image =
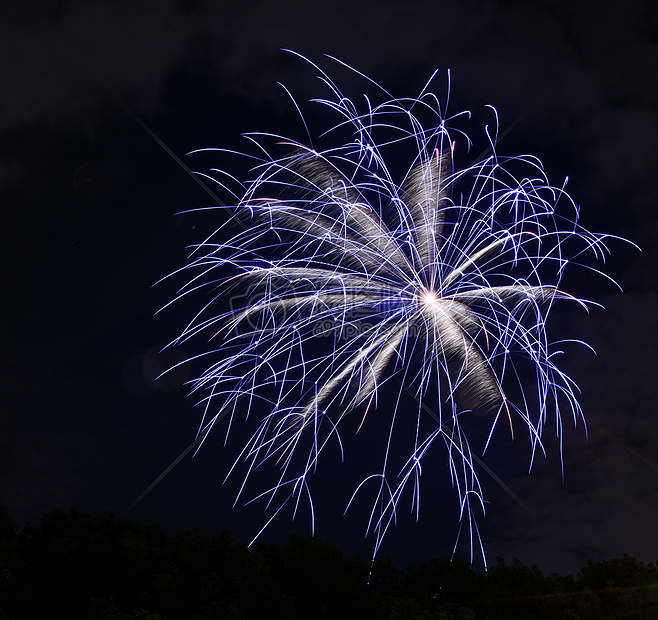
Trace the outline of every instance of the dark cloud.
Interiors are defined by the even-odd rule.
[[[481,135],[480,113],[488,102],[499,108],[502,129],[514,125],[499,147],[506,153],[530,152],[541,157],[556,185],[566,174],[587,226],[630,237],[645,249],[642,255],[613,242],[609,270],[629,292],[622,296],[604,281],[579,283],[608,310],[556,315],[558,331],[593,342],[599,356],[570,352],[568,369],[581,385],[586,418],[592,422],[587,443],[582,428],[566,430],[564,486],[553,436],[545,436],[550,458],[527,475],[528,457],[506,438],[500,461],[486,461],[527,505],[531,515],[491,479],[487,487],[493,501],[482,523],[491,553],[573,570],[587,558],[633,553],[653,561],[657,551],[650,534],[658,503],[654,457],[658,428],[654,419],[657,334],[654,320],[658,269],[654,163],[658,149],[658,10],[654,1],[592,2],[439,1],[253,2],[78,0],[5,2],[0,12],[0,187],[3,200],[3,261],[11,267],[5,286],[10,293],[2,377],[2,501],[33,520],[40,509],[72,503],[122,509],[144,489],[191,439],[199,418],[181,392],[157,388],[152,376],[160,363],[155,344],[175,337],[190,315],[178,307],[154,318],[153,313],[175,295],[175,284],[148,288],[184,261],[184,246],[198,241],[216,221],[188,213],[171,223],[172,214],[210,201],[126,113],[138,114],[179,154],[196,147],[215,146],[247,129],[286,131],[292,106],[277,81],[287,85],[301,101],[325,94],[314,68],[280,49],[297,50],[328,71],[353,98],[368,84],[322,55],[331,54],[357,68],[400,96],[415,95],[436,68],[436,91],[443,97],[451,68],[451,110],[472,109],[477,116],[469,131]],[[160,519],[162,507],[182,512],[177,525],[225,514],[234,497],[215,489],[224,473],[219,446],[191,464],[184,475],[198,476],[193,489],[181,478],[144,503],[140,518]],[[213,509],[192,496],[212,486]]]
[[[173,3],[76,2],[46,2],[16,3],[6,13],[0,28],[0,52],[3,59],[0,71],[0,79],[7,88],[1,106],[2,129],[33,123],[85,125],[110,102],[134,107],[139,110],[156,105],[164,82],[173,69],[185,58],[186,45],[190,40],[189,25]]]
[[[322,53],[333,54],[390,87],[403,83],[405,89],[421,87],[433,68],[452,69],[453,97],[459,105],[480,109],[489,102],[501,109],[503,128],[522,118],[519,130],[529,146],[577,160],[580,170],[557,169],[558,174],[580,173],[581,199],[599,204],[617,201],[639,187],[630,209],[643,210],[651,207],[652,154],[657,150],[658,57],[656,8],[651,2],[599,3],[593,12],[589,2],[501,2],[474,0],[462,3],[434,2],[367,2],[309,3],[296,1],[235,3],[205,2],[49,1],[9,4],[0,23],[0,83],[4,84],[0,110],[0,132],[37,123],[54,128],[75,127],[88,133],[107,115],[123,112],[151,113],[163,106],[163,93],[175,75],[198,72],[219,91],[243,98],[252,105],[283,107],[286,99],[275,81],[283,82],[303,99],[317,95],[320,89],[311,69],[279,50],[290,48],[322,62]],[[6,151],[0,170],[0,183],[15,182],[23,172],[23,165]]]
[[[459,88],[479,103],[484,97],[497,104],[537,105],[548,110],[582,116],[606,100],[630,100],[638,104],[657,95],[647,80],[655,85],[657,55],[650,25],[656,18],[650,4],[632,3],[589,11],[590,3],[502,3],[473,0],[464,3],[384,2],[341,3],[253,2],[248,4],[156,2],[70,2],[19,3],[6,13],[2,28],[2,82],[12,86],[3,101],[3,118],[6,125],[56,118],[74,119],[80,112],[91,111],[109,97],[123,104],[141,107],[156,105],[167,77],[193,59],[195,54],[209,56],[221,87],[255,97],[267,97],[276,79],[293,78],[301,68],[277,52],[282,48],[293,49],[318,60],[323,53],[333,54],[382,81],[395,82],[410,74],[425,78],[428,67],[457,69],[455,78]]]

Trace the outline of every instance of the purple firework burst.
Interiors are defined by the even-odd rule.
[[[296,513],[303,497],[313,512],[312,477],[320,463],[326,468],[332,446],[349,462],[342,436],[368,425],[384,425],[378,457],[369,457],[371,469],[345,498],[345,506],[369,497],[368,531],[375,535],[375,555],[403,500],[418,514],[422,463],[430,451],[444,450],[459,501],[462,529],[470,533],[471,549],[482,547],[474,516],[484,510],[483,490],[477,475],[481,463],[471,446],[463,419],[480,432],[477,453],[484,453],[497,427],[528,437],[533,457],[542,450],[543,429],[550,418],[560,434],[563,418],[582,419],[575,383],[555,364],[561,344],[551,341],[546,329],[547,318],[558,303],[586,303],[560,288],[565,268],[585,252],[602,259],[606,253],[605,238],[579,227],[577,207],[562,187],[550,185],[539,159],[528,155],[504,158],[496,152],[498,120],[493,108],[487,151],[469,167],[456,166],[456,145],[470,152],[471,140],[452,125],[469,118],[468,112],[450,116],[427,84],[416,98],[396,99],[377,86],[380,102],[364,96],[360,103],[345,96],[325,72],[317,68],[330,96],[313,102],[335,113],[337,122],[316,140],[309,135],[302,141],[263,132],[246,136],[255,147],[251,178],[244,183],[217,169],[209,176],[226,189],[235,184],[233,205],[216,208],[231,212],[230,220],[196,248],[186,269],[196,273],[179,295],[206,288],[211,297],[176,342],[206,333],[211,361],[192,387],[204,397],[205,413],[198,437],[204,439],[222,419],[231,435],[239,424],[249,428],[239,456],[228,470],[243,479],[238,496],[242,497],[256,469],[270,463],[272,482],[246,499],[264,499],[268,511],[267,524],[288,504]]]

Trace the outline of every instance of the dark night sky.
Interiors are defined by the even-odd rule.
[[[437,90],[444,89],[446,69],[452,69],[452,111],[496,105],[503,128],[515,124],[498,149],[511,155],[526,151],[541,157],[555,184],[567,175],[587,228],[630,238],[643,253],[617,242],[606,270],[621,283],[623,295],[603,279],[583,282],[585,296],[604,304],[606,311],[564,312],[556,326],[588,339],[599,356],[576,350],[564,364],[580,386],[590,435],[565,425],[565,480],[562,484],[556,440],[547,434],[547,455],[529,475],[526,448],[500,433],[487,463],[522,501],[523,507],[483,472],[488,509],[480,524],[489,558],[516,556],[547,571],[574,572],[587,561],[631,554],[645,561],[658,560],[658,448],[656,328],[658,211],[655,204],[658,143],[658,6],[653,1],[535,2],[476,0],[461,2],[218,2],[157,0],[152,2],[23,0],[4,2],[0,11],[0,182],[4,331],[0,353],[0,500],[21,522],[38,520],[51,507],[123,511],[193,439],[201,413],[182,385],[186,370],[156,384],[154,375],[197,349],[157,352],[178,335],[195,308],[184,303],[155,315],[175,294],[180,279],[152,285],[185,263],[186,246],[199,241],[217,225],[215,214],[175,214],[211,204],[211,199],[132,118],[137,115],[179,156],[200,147],[239,147],[245,130],[295,131],[294,114],[277,82],[285,83],[302,101],[321,94],[313,70],[280,48],[296,49],[331,71],[334,65],[321,54],[333,54],[377,80],[398,96],[415,95],[438,67]],[[239,538],[250,539],[265,521],[256,507],[231,508],[235,487],[221,485],[229,461],[220,436],[211,439],[195,459],[187,458],[128,514],[173,529],[200,524],[209,532],[230,526]],[[426,502],[419,525],[405,517],[381,550],[402,565],[449,553],[457,530],[454,502],[439,458],[436,477],[424,470]],[[338,492],[351,460],[345,463],[318,475],[318,533],[353,553],[368,555],[372,542],[363,540],[363,514],[339,518],[349,496]],[[308,532],[308,520],[283,517],[264,538],[281,543],[290,531]],[[187,157],[188,166],[203,170],[213,165],[212,158]],[[346,77],[344,90],[363,85]]]

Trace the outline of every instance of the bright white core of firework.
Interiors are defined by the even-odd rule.
[[[425,312],[431,312],[435,311],[439,308],[440,304],[440,299],[434,291],[430,289],[426,289],[421,293],[420,298],[421,306]]]

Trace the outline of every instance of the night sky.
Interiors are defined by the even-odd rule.
[[[569,175],[569,191],[581,208],[582,223],[591,230],[626,237],[642,248],[614,241],[604,270],[619,282],[623,293],[603,278],[574,277],[575,293],[604,305],[606,309],[557,311],[554,329],[588,340],[598,355],[574,347],[562,365],[579,384],[589,432],[566,421],[564,437],[564,484],[555,433],[546,433],[546,454],[528,474],[528,447],[501,431],[485,461],[519,501],[483,472],[481,478],[489,505],[479,524],[489,559],[517,557],[546,571],[575,572],[586,562],[629,554],[647,562],[658,560],[658,357],[658,250],[657,163],[658,157],[658,5],[652,0],[582,2],[468,1],[245,2],[76,0],[69,1],[11,0],[0,7],[0,175],[3,335],[0,353],[0,500],[21,523],[39,521],[42,512],[53,507],[123,512],[193,440],[202,414],[184,383],[197,369],[192,363],[156,382],[161,371],[203,350],[203,341],[159,352],[182,331],[198,305],[183,302],[157,312],[173,298],[185,278],[162,279],[185,263],[189,246],[204,239],[221,221],[216,212],[179,213],[213,205],[213,200],[135,120],[139,119],[192,169],[205,171],[218,163],[210,156],[184,155],[203,147],[246,148],[242,133],[257,130],[304,136],[280,81],[302,101],[325,94],[311,67],[281,49],[295,49],[340,78],[344,92],[357,99],[365,85],[322,55],[334,55],[376,80],[397,96],[415,96],[435,69],[437,93],[445,94],[446,70],[451,69],[451,110],[472,109],[471,136],[481,135],[480,114],[487,103],[497,107],[502,131],[513,126],[499,146],[499,153],[539,155],[555,185]],[[146,522],[160,522],[170,531],[199,524],[208,532],[230,527],[239,539],[250,540],[266,522],[260,506],[232,507],[236,481],[221,485],[234,453],[218,432],[193,459],[189,455],[127,515]],[[456,502],[441,454],[424,468],[421,520],[405,514],[380,551],[402,566],[450,553],[457,531]],[[363,462],[369,452],[350,438],[345,462],[318,473],[316,484],[317,533],[352,554],[369,555],[374,541],[363,539],[366,515],[356,509],[341,517],[349,496],[350,459]],[[305,511],[293,524],[286,514],[261,539],[282,544],[290,532],[310,533]]]

